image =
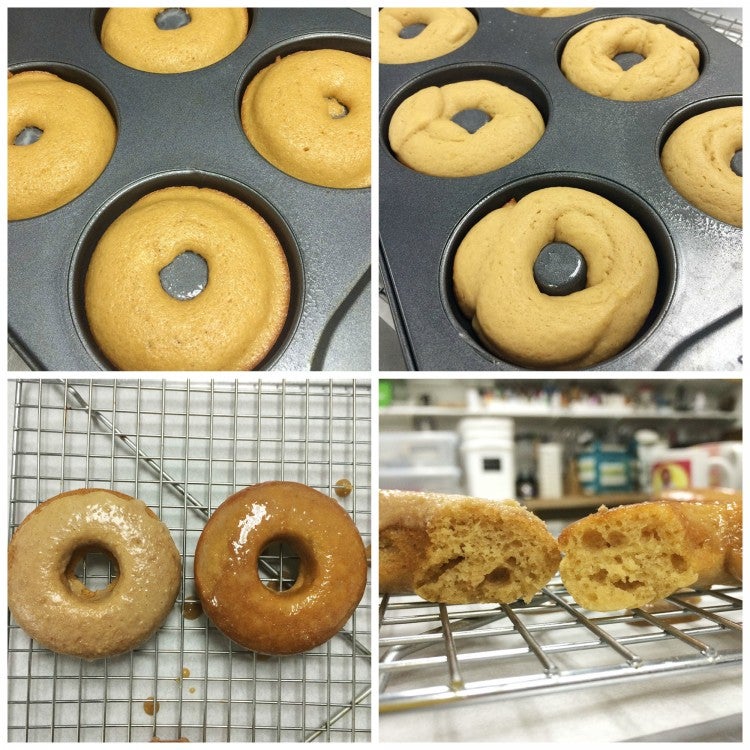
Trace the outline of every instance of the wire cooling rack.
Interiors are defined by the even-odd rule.
[[[462,606],[429,604],[413,596],[382,597],[380,611],[380,712],[402,710],[484,697],[509,698],[541,691],[587,686],[605,682],[697,669],[714,669],[741,661],[742,589],[733,587],[675,594],[656,607],[611,613],[591,613],[577,606],[557,578],[527,605],[480,605]]]
[[[221,635],[196,608],[192,556],[208,515],[232,492],[263,480],[299,481],[334,497],[338,480],[349,480],[354,489],[339,501],[351,513],[367,544],[370,530],[370,472],[371,386],[369,381],[273,382],[173,382],[123,380],[15,380],[10,491],[10,533],[39,502],[60,492],[86,486],[111,488],[139,498],[151,506],[170,529],[183,558],[183,584],[176,605],[158,634],[128,655],[92,662],[54,654],[32,642],[9,617],[8,652],[8,741],[147,741],[151,739],[205,741],[370,741],[371,688],[369,583],[362,603],[344,629],[328,643],[302,655],[268,658],[245,650]],[[283,587],[294,572],[293,554],[283,545],[263,558],[260,576]],[[108,559],[89,555],[79,574],[90,588],[101,588],[111,576]]]
[[[743,37],[742,32],[741,8],[736,9],[738,14],[729,14],[729,9],[715,8],[688,8],[688,12],[712,28],[740,46],[742,46]]]

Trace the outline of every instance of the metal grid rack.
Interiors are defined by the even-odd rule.
[[[38,646],[9,618],[8,651],[8,741],[147,741],[151,739],[203,741],[369,741],[371,717],[370,585],[358,609],[339,635],[312,651],[297,656],[269,657],[246,651],[219,633],[203,614],[194,619],[193,554],[206,518],[225,498],[240,488],[271,479],[303,482],[333,497],[336,483],[345,478],[354,486],[350,495],[338,499],[352,515],[367,544],[370,537],[371,385],[369,381],[171,382],[132,380],[23,380],[14,382],[10,492],[10,532],[43,499],[84,485],[111,488],[139,498],[151,506],[169,528],[183,558],[183,585],[175,607],[157,634],[129,655],[92,662],[54,654]],[[295,572],[284,544],[261,561],[267,578],[278,577],[280,585]],[[79,575],[93,589],[97,579],[109,580],[108,560],[89,557]]]
[[[712,28],[740,46],[742,46],[742,24],[741,17],[727,14],[728,9],[716,8],[688,8],[688,12]],[[738,9],[740,14],[742,9]]]
[[[600,683],[695,669],[715,669],[741,661],[742,590],[733,586],[672,595],[657,607],[610,613],[592,613],[578,607],[557,578],[528,604],[451,606],[431,604],[412,596],[382,597],[380,611],[380,711],[387,712],[487,697],[510,698],[542,691],[589,686]]]

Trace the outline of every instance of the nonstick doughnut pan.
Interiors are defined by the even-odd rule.
[[[380,65],[380,233],[381,267],[408,367],[420,370],[513,370],[518,368],[485,350],[454,301],[451,276],[454,253],[469,228],[488,212],[531,191],[553,185],[581,187],[600,194],[632,214],[642,224],[656,250],[660,271],[657,295],[652,312],[634,341],[621,353],[591,369],[602,370],[650,370],[680,368],[680,362],[701,360],[699,369],[735,369],[741,367],[742,230],[709,217],[677,194],[661,171],[658,154],[665,139],[684,119],[712,108],[741,103],[741,48],[685,11],[670,9],[599,9],[561,19],[527,17],[503,9],[472,9],[478,20],[478,32],[466,45],[446,56],[420,64]],[[391,114],[405,97],[426,86],[487,77],[526,95],[538,106],[546,122],[546,132],[536,146],[514,163],[487,174],[459,179],[430,177],[402,165],[389,149],[387,134]],[[576,31],[594,20],[628,15],[664,24],[695,41],[701,51],[701,76],[693,86],[673,96],[650,102],[613,102],[590,95],[570,84],[558,68],[565,41]]]
[[[279,56],[306,49],[334,48],[370,56],[370,18],[349,9],[250,9],[250,27],[244,43],[227,58],[200,70],[174,75],[151,74],[125,67],[104,52],[98,38],[105,9],[10,9],[8,19],[8,55],[10,71],[43,69],[89,88],[107,104],[117,121],[118,139],[114,155],[102,175],[86,192],[63,207],[39,217],[8,223],[8,320],[10,341],[30,366],[37,369],[82,371],[111,368],[88,331],[83,303],[83,282],[91,253],[104,230],[123,211],[144,194],[162,187],[187,184],[213,187],[241,198],[264,216],[279,236],[289,259],[292,282],[291,308],[284,332],[260,369],[295,370],[321,369],[333,360],[336,369],[369,369],[369,324],[361,330],[363,300],[369,311],[367,292],[370,274],[370,189],[336,190],[307,184],[278,171],[253,149],[240,126],[239,107],[244,88],[255,73]]]

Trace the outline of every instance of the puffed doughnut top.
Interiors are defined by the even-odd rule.
[[[570,82],[579,88],[599,97],[625,101],[639,101],[659,99],[686,89],[699,78],[700,52],[691,40],[676,33],[663,24],[652,23],[638,18],[621,17],[591,23],[572,36],[565,45],[561,60],[561,69]],[[626,71],[612,58],[627,52],[640,54],[644,59]]]
[[[269,353],[283,329],[290,301],[290,279],[286,256],[277,237],[263,218],[245,203],[214,189],[185,186],[161,189],[143,197],[111,224],[100,240],[92,256],[85,281],[85,307],[90,330],[103,353],[116,368],[131,370],[241,370],[256,367]],[[160,272],[187,250],[203,257],[208,268],[208,281],[202,292],[191,299],[174,299],[161,286]]]
[[[250,82],[243,96],[241,108],[242,126],[253,147],[268,161],[286,174],[312,184],[335,188],[367,188],[371,181],[371,102],[370,59],[347,52],[323,49],[297,52],[281,58],[260,71]]]
[[[592,366],[619,352],[634,338],[648,316],[656,294],[658,270],[654,249],[642,228],[630,215],[603,197],[578,188],[554,187],[537,190],[488,214],[472,227],[459,246],[454,262],[454,287],[460,308],[473,325],[484,345],[508,361],[527,367],[576,368]],[[533,265],[541,250],[553,241],[567,243],[584,255],[588,268],[586,289],[564,296],[550,296],[541,292],[534,281]]]
[[[221,60],[235,50],[246,39],[248,28],[248,14],[245,8],[186,8],[190,22],[178,28],[160,29],[156,22],[157,17],[165,8],[110,8],[104,18],[101,31],[101,43],[106,52],[123,64],[135,69],[156,73],[181,73],[202,68]]]
[[[477,29],[477,21],[473,14],[465,8],[383,8],[379,13],[379,48],[380,62],[387,64],[405,64],[433,59],[446,55],[462,46],[473,37]],[[403,28],[421,23],[425,26],[415,37],[407,38],[401,36]]]
[[[101,489],[84,489],[63,493],[41,503],[20,525],[10,542],[8,554],[8,602],[12,615],[24,631],[43,646],[59,653],[90,659],[102,658],[127,652],[149,638],[165,619],[174,603],[181,581],[180,556],[167,528],[143,502],[120,493]],[[105,588],[97,591],[89,591],[75,575],[76,564],[91,550],[105,551],[117,562],[118,577]]]
[[[742,106],[735,106],[716,109],[694,116],[680,125],[667,140],[662,150],[661,161],[666,177],[678,193],[698,208],[711,216],[734,226],[742,227],[742,177],[732,169],[731,163],[736,152],[742,149]]]
[[[204,611],[220,631],[236,642],[254,651],[272,654],[290,654],[312,649],[333,637],[352,615],[363,595],[366,583],[366,559],[362,540],[350,516],[336,501],[307,486],[292,482],[265,482],[243,490],[230,497],[213,513],[200,537],[195,554],[196,586]],[[260,580],[258,569],[259,556],[272,542],[287,542],[299,554],[299,571],[293,586],[285,591],[273,591]]]
[[[117,135],[115,123],[107,107],[89,90],[44,71],[25,71],[9,75],[8,88],[8,219],[13,220],[26,219],[41,215],[67,204],[86,190],[102,173],[114,151]],[[38,140],[27,145],[17,145],[13,142],[23,130],[32,127],[42,131]]]
[[[390,121],[388,135],[390,146],[400,161],[418,172],[440,177],[462,177],[485,173],[502,167],[516,160],[531,149],[543,135],[545,127],[541,114],[529,99],[507,87],[489,80],[471,80],[422,89],[404,100],[396,109]],[[480,109],[490,117],[489,121],[472,133],[451,119],[460,112],[469,109]]]

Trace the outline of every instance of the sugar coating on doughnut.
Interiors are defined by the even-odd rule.
[[[742,106],[733,106],[713,110],[695,116],[682,123],[668,138],[662,150],[661,161],[666,177],[678,193],[698,208],[713,217],[738,227],[742,227],[742,177],[732,170],[731,161],[737,151],[742,149]]]
[[[163,8],[112,8],[107,11],[102,24],[101,43],[106,52],[120,62],[134,69],[156,73],[181,73],[206,67],[224,58],[240,46],[246,37],[249,23],[247,10],[243,8],[186,8],[190,18],[190,23],[175,29],[162,30],[155,21]]]
[[[143,502],[121,493],[100,489],[84,489],[60,494],[40,504],[19,526],[9,544],[8,557],[8,604],[14,619],[29,636],[45,647],[59,653],[89,659],[109,657],[130,651],[151,636],[166,618],[175,601],[181,582],[180,556],[168,529]],[[105,589],[89,591],[75,575],[76,562],[93,548],[107,551],[117,563],[118,578]]]
[[[699,78],[700,52],[691,40],[676,33],[664,25],[630,17],[621,17],[590,23],[570,38],[566,44],[561,59],[561,69],[570,82],[584,91],[603,98],[626,101],[641,101],[657,99],[672,95],[687,88]],[[626,52],[637,53],[645,59],[626,71],[612,58]]]
[[[214,189],[186,186],[165,188],[146,195],[117,218],[104,233],[91,258],[85,281],[85,310],[91,332],[106,358],[117,368],[131,370],[248,370],[260,364],[278,339],[286,319],[290,297],[290,275],[285,253],[273,230],[258,213],[237,199]],[[190,300],[175,299],[162,288],[159,272],[187,250],[202,256],[208,267],[208,282],[202,292]]]
[[[241,106],[241,119],[243,128],[252,145],[266,160],[285,173],[308,183],[333,188],[367,188],[371,181],[371,68],[369,58],[343,51],[327,49],[295,52],[262,69],[250,82],[243,95]]]
[[[598,363],[621,351],[638,333],[653,306],[658,280],[658,267],[654,249],[639,223],[615,204],[589,191],[564,186],[537,190],[486,215],[469,230],[459,247],[454,260],[453,279],[457,302],[487,348],[508,361],[527,367],[562,368],[584,368]],[[540,251],[553,240],[570,244],[583,255],[588,265],[586,289],[565,296],[548,296],[539,290],[533,277],[533,265]]]
[[[594,8],[573,8],[553,7],[551,8],[506,8],[510,11],[519,14],[530,16],[545,18],[563,17],[585,13]]]
[[[290,654],[309,650],[329,640],[341,629],[359,604],[365,590],[367,569],[364,546],[354,523],[346,511],[334,500],[307,486],[292,482],[265,482],[243,490],[231,496],[214,511],[199,539],[195,556],[195,580],[202,607],[215,626],[229,638],[251,650],[271,654]],[[259,556],[271,542],[287,542],[299,554],[299,572],[292,587],[283,591],[272,590],[261,581],[258,570]]]
[[[379,13],[379,59],[382,64],[405,64],[434,59],[446,55],[462,46],[472,38],[477,30],[477,21],[473,14],[465,8],[382,8]],[[407,38],[399,36],[404,28],[416,24],[423,24],[424,28],[415,37]]]
[[[25,71],[10,76],[8,82],[8,219],[13,220],[26,219],[41,215],[65,205],[88,189],[104,170],[115,148],[117,133],[115,122],[107,107],[89,90],[44,71]],[[15,145],[14,140],[26,127],[35,127],[43,132],[38,140],[30,145]]]
[[[489,80],[470,80],[422,89],[404,100],[394,112],[389,125],[388,135],[391,148],[401,162],[418,172],[441,177],[460,177],[481,174],[500,168],[518,159],[535,145],[544,133],[544,121],[538,109],[529,99],[507,87]],[[492,118],[473,133],[451,120],[457,113],[471,109],[481,109]]]

